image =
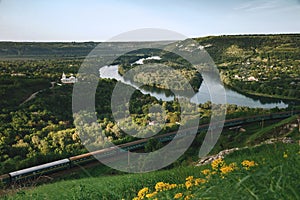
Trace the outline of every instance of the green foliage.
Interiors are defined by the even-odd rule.
[[[0,110],[5,109],[9,109],[13,107],[17,107],[20,104],[33,93],[45,88],[50,87],[50,83],[47,79],[33,78],[16,77],[4,76],[0,76]]]
[[[23,43],[18,42],[0,42],[0,57],[9,58],[11,59],[16,58],[35,58],[33,59],[40,58],[40,59],[47,58],[54,58],[61,57],[59,58],[77,57],[81,56],[84,57],[88,55],[88,53],[98,45],[98,43],[90,42],[78,43],[74,42],[70,43],[52,42],[50,43],[22,42]]]
[[[182,79],[186,79],[187,81],[192,87],[197,92],[202,82],[202,76],[196,69],[192,67],[190,63],[179,56],[171,52],[161,50],[153,49],[140,49],[142,50],[135,51],[123,56],[122,55],[116,63],[120,65],[118,70],[121,75],[124,75],[127,71],[131,70],[136,71],[135,68],[139,65],[134,63],[136,61],[142,58],[152,57],[153,55],[158,56],[162,59],[160,60],[144,60],[143,64],[156,64],[153,68],[149,66],[148,68],[144,69],[142,73],[135,73],[138,74],[134,77],[127,77],[134,82],[141,83],[151,87],[163,89],[169,91],[171,89],[177,91],[182,91],[186,90],[186,82]],[[159,65],[166,66],[170,68],[159,67]],[[168,85],[171,81],[172,85]],[[169,70],[172,69],[172,72]]]
[[[209,179],[210,180],[194,190],[183,188],[186,193],[194,194],[194,199],[204,198],[217,199],[230,199],[234,198],[241,199],[295,199],[299,198],[298,188],[300,187],[298,179],[300,172],[297,167],[300,163],[299,150],[298,145],[275,144],[273,145],[264,145],[235,152],[224,158],[227,163],[233,162],[240,163],[245,160],[254,160],[258,165],[248,171],[238,171],[229,173],[223,178],[217,174]],[[181,167],[169,170],[140,174],[131,174],[118,176],[91,178],[67,181],[63,181],[56,183],[37,187],[12,196],[7,196],[7,199],[63,199],[131,199],[137,195],[138,191],[145,187],[147,187],[153,191],[155,185],[159,182],[180,184],[185,183],[187,177],[191,176],[205,178],[201,172],[203,170],[209,168],[209,166],[203,166],[199,167]],[[166,199],[173,198],[176,193],[183,190],[179,189],[172,189],[174,190],[163,191],[158,194],[159,199]],[[287,153],[287,157],[283,156]]]
[[[288,35],[249,35],[225,36],[198,38],[197,41],[202,45],[208,47],[205,48],[216,63],[221,71],[223,82],[238,91],[256,95],[292,99],[300,99],[299,93],[300,87],[299,77],[300,71],[299,63],[300,57],[300,34],[290,34]],[[249,81],[251,76],[259,80],[257,81]]]
[[[77,72],[85,56],[95,47],[98,43],[28,43],[0,42],[0,170],[1,174],[10,171],[86,152],[80,140],[80,131],[75,130],[71,108],[72,102],[72,85],[55,86],[50,90],[50,81],[59,82],[62,72],[69,74]],[[219,67],[224,82],[238,90],[250,93],[269,95],[273,97],[299,98],[299,48],[299,34],[289,35],[225,36],[196,39],[211,55]],[[180,121],[180,107],[177,102],[165,102],[159,101],[147,95],[135,91],[128,107],[132,117],[130,129],[134,129],[138,126],[141,135],[145,134],[145,128],[153,118],[161,119],[166,121],[166,125],[160,133],[177,130],[176,122]],[[190,82],[194,90],[198,89],[202,81],[201,75],[193,70],[189,63],[176,55],[165,51],[149,49],[144,49],[130,53],[117,59],[114,64],[120,64],[119,70],[122,75],[133,66],[129,65],[141,58],[158,55],[162,58],[160,61],[148,60],[144,62],[156,62],[170,66],[185,76]],[[116,80],[100,80],[95,99],[98,122],[102,129],[102,133],[117,144],[132,141],[133,137],[128,136],[119,128],[112,118],[110,101],[113,88],[116,84]],[[241,117],[247,115],[255,115],[269,112],[261,109],[251,109],[230,105],[228,109],[228,118]],[[199,106],[198,110],[201,118],[201,123],[209,123],[211,103],[208,102]],[[226,136],[228,140],[236,140],[243,144],[251,132],[247,130],[246,134],[231,132]],[[165,115],[157,114],[149,114],[149,108],[154,105],[159,105],[166,110]],[[251,76],[257,77],[259,81],[249,81],[234,79],[235,74],[246,77]],[[23,104],[24,100],[37,91],[36,97]],[[160,126],[152,126],[151,129],[154,133]],[[120,126],[129,125],[126,120]],[[237,142],[228,142],[229,147]],[[100,139],[91,142],[105,142]],[[159,71],[149,75],[156,76]],[[154,149],[152,143],[148,149]],[[221,143],[226,147],[226,142]],[[187,113],[193,115],[196,113]]]
[[[300,117],[296,115],[289,118],[283,120],[278,123],[274,124],[263,129],[250,136],[247,143],[253,144],[258,142],[259,141],[263,141],[271,137],[270,136],[270,135],[274,135],[275,132],[275,138],[279,135],[281,130],[283,130],[285,126],[292,123],[292,122],[296,123],[297,119]]]

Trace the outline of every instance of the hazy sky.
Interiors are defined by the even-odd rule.
[[[19,41],[104,41],[120,33],[141,28],[162,28],[172,30],[183,34],[189,37],[194,37],[212,35],[235,34],[266,33],[300,33],[300,0],[104,0],[0,0],[0,40]]]

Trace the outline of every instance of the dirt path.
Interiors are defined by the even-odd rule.
[[[35,98],[37,95],[39,93],[45,90],[46,89],[42,89],[38,91],[33,93],[34,94],[32,94],[24,101],[18,106],[20,106]],[[51,87],[48,89],[53,89],[55,85],[56,82],[51,82]]]

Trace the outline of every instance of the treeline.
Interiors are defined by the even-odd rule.
[[[154,49],[141,49],[122,56],[116,60],[115,64],[119,64],[118,72],[124,76],[126,72],[130,70],[134,70],[139,64],[134,63],[142,58],[147,58],[153,56],[159,56],[161,60],[151,59],[142,61],[145,64],[152,64],[146,69],[141,73],[132,71],[137,75],[134,77],[128,77],[131,81],[147,85],[147,86],[169,90],[172,89],[176,91],[183,91],[187,90],[186,83],[183,79],[186,79],[192,87],[195,92],[199,89],[202,82],[202,77],[200,73],[186,60],[179,56],[174,53],[162,50]],[[158,67],[160,66],[165,66],[171,68]],[[171,85],[167,83],[172,83]]]
[[[3,173],[30,166],[82,153],[86,151],[80,138],[82,132],[80,130],[75,130],[72,111],[72,85],[63,85],[61,86],[56,86],[52,89],[48,88],[37,95],[37,97],[21,106],[16,106],[9,108],[2,108],[0,116],[0,173]],[[96,123],[102,128],[102,133],[111,141],[120,143],[132,140],[133,138],[126,135],[117,125],[112,116],[111,105],[110,101],[112,92],[116,84],[115,80],[100,79],[96,94],[96,110],[98,119]],[[149,95],[145,95],[136,91],[133,95],[129,108],[134,124],[134,128],[138,126],[141,132],[152,117],[148,115],[150,106],[154,104],[159,104],[167,110],[166,121],[171,124],[167,127],[172,127],[179,119],[174,112],[178,110],[178,106],[176,102],[165,102],[159,101]],[[106,142],[100,138],[90,142],[91,145],[94,142]],[[166,128],[163,130],[167,131],[170,129]],[[94,133],[93,129],[89,130]]]
[[[144,95],[137,91],[133,95],[130,101],[126,104],[121,102],[122,105],[127,105],[131,117],[130,122],[125,119],[116,124],[112,116],[111,103],[110,101],[112,92],[115,87],[116,81],[112,80],[100,79],[97,90],[95,100],[97,119],[96,124],[90,126],[85,129],[75,129],[72,111],[72,86],[68,85],[56,86],[52,89],[46,89],[35,98],[21,106],[10,110],[3,108],[0,115],[0,173],[3,173],[47,162],[66,157],[80,154],[86,152],[81,139],[84,138],[84,134],[95,134],[88,140],[83,142],[88,145],[105,146],[106,141],[108,140],[118,144],[131,141],[137,139],[127,134],[127,130],[133,130],[137,131],[138,136],[144,136],[150,132],[155,133],[164,133],[177,130],[179,125],[177,123],[186,123],[181,120],[180,115],[181,113],[180,106],[177,101],[167,102],[159,101],[148,95]],[[211,113],[211,102],[199,105],[198,113],[184,111],[187,116],[196,117],[201,117],[201,123],[208,123]],[[246,113],[251,114],[265,113],[266,111],[262,109],[253,109],[234,106],[228,106],[228,116],[235,117],[245,116]],[[147,145],[146,150],[157,148],[162,144],[153,144],[151,143]],[[153,106],[158,109],[149,111]],[[154,126],[149,125],[150,122],[155,122]],[[123,114],[117,110],[116,115]],[[158,108],[161,107],[166,112],[163,112]],[[124,88],[129,87],[124,84]],[[163,122],[162,126],[158,122]],[[125,94],[128,90],[124,89]]]
[[[51,80],[58,83],[63,71],[68,75],[72,73],[76,74],[83,60],[78,57],[71,59],[62,57],[66,55],[83,55],[85,50],[93,47],[95,43],[0,43],[0,56],[15,55],[20,51],[20,55],[47,54],[55,55],[57,51],[61,57],[55,59],[17,60],[0,60],[0,93],[1,97],[0,130],[0,173],[6,172],[82,153],[86,151],[80,139],[82,132],[75,129],[72,111],[72,85],[55,85],[54,89],[49,89]],[[222,73],[222,77],[225,83],[234,87],[238,90],[260,94],[267,94],[282,97],[299,98],[299,48],[299,35],[279,35],[277,36],[223,36],[198,39],[199,43],[204,46],[214,59]],[[160,133],[178,129],[178,123],[183,123],[180,118],[180,106],[176,100],[171,102],[162,102],[148,95],[143,95],[139,92],[134,93],[129,103],[123,105],[128,106],[131,116],[130,122],[125,120],[117,124],[112,117],[110,98],[117,81],[100,79],[95,98],[97,115],[98,119],[96,123],[100,126],[102,131],[99,137],[88,142],[94,144],[105,143],[103,136],[105,136],[117,144],[133,140],[133,137],[126,135],[121,126],[130,130],[136,129],[141,135],[146,134],[145,129],[151,122],[155,124],[149,130],[155,132],[161,126],[157,122],[162,121],[167,122]],[[124,73],[131,68],[131,64],[141,58],[157,55],[161,57],[160,61],[148,60],[144,62],[164,64],[178,70],[190,78],[190,83],[195,91],[201,85],[202,81],[201,75],[193,71],[189,63],[175,55],[167,52],[148,50],[138,54],[134,52],[121,58],[114,64],[120,64],[120,72]],[[241,117],[249,114],[261,114],[269,111],[261,109],[251,109],[232,105],[228,107],[227,117]],[[208,123],[211,113],[211,102],[204,103],[198,106],[199,116],[194,113],[188,113],[192,117],[201,117],[201,123]],[[152,140],[147,146],[146,151],[158,148],[162,145]],[[34,99],[22,105],[19,105],[34,92],[42,90]],[[149,109],[155,105],[164,109],[165,113],[159,112],[149,113]],[[249,76],[254,76],[259,81],[247,81]],[[90,128],[92,134],[97,126]],[[240,79],[235,78],[235,74],[240,77]],[[156,76],[154,71],[152,75]],[[64,54],[64,50],[68,49]]]
[[[39,43],[35,42],[0,42],[0,57],[7,58],[16,58],[14,57],[21,58],[56,58],[79,57],[83,57],[87,56],[90,52],[92,50],[98,45],[98,43],[90,42],[79,43],[75,42],[66,43],[58,42],[43,42]]]
[[[289,34],[285,35],[251,35],[229,36],[224,36],[200,38],[196,39],[200,44],[206,47],[206,49],[218,66],[221,71],[223,80],[224,83],[242,92],[266,96],[293,99],[300,99],[299,93],[300,87],[300,34]]]
[[[81,65],[83,60],[75,58],[73,59],[64,59],[60,58],[58,59],[41,59],[33,60],[35,59],[29,60],[0,60],[0,76],[18,76],[30,78],[42,78],[47,79],[53,81],[58,81],[61,77],[62,73],[64,72],[68,75],[72,73],[76,74],[79,69]]]
[[[0,110],[4,109],[9,110],[9,109],[17,107],[24,101],[33,93],[43,89],[51,87],[50,82],[50,81],[46,79],[36,78],[13,77],[9,76],[0,76]]]

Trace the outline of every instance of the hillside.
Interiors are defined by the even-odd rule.
[[[183,167],[151,173],[123,175],[108,177],[94,177],[76,180],[68,180],[46,185],[40,186],[30,190],[21,190],[15,195],[6,197],[6,199],[91,199],[131,199],[135,197],[144,197],[148,194],[148,198],[135,198],[138,199],[172,199],[176,197],[183,199],[188,196],[192,199],[206,198],[211,199],[284,199],[299,199],[299,189],[300,185],[298,179],[300,175],[300,171],[298,167],[300,163],[300,157],[299,146],[296,144],[280,144],[267,145],[246,149],[232,153],[223,160],[214,161],[212,166],[208,165],[197,167]]]
[[[224,83],[238,91],[249,94],[276,98],[293,99],[291,100],[300,99],[299,93],[300,87],[300,34],[280,34],[276,35],[243,35],[221,36],[212,36],[195,39],[210,55],[219,68]],[[19,65],[25,65],[20,60],[24,59],[28,60],[55,59],[59,59],[61,64],[69,64],[68,58],[78,60],[72,68],[65,66],[70,73],[75,73],[83,60],[98,44],[93,42],[77,43],[28,43],[6,42],[0,42],[0,60],[12,60],[8,63],[3,61],[0,67],[0,74],[6,74],[2,72],[8,71],[6,65],[10,66],[19,61]],[[127,55],[119,70],[122,73],[128,69],[128,61],[135,61],[141,58],[140,51],[130,53],[129,58]],[[23,73],[27,75],[31,75],[28,68],[14,69],[15,73]],[[41,65],[48,66],[38,70],[45,70],[50,76],[48,68],[53,68],[45,63]],[[165,61],[174,59],[171,54],[166,54]],[[199,82],[196,81],[193,85],[196,89]],[[157,52],[157,50],[146,50],[150,53]],[[186,63],[181,62],[184,68],[188,67]],[[127,63],[127,68],[123,65]],[[173,67],[177,65],[171,63]],[[52,74],[51,79],[55,78]]]
[[[172,186],[160,183],[161,187],[166,187],[167,191],[157,193],[158,199],[173,199],[177,193],[178,200],[188,196],[195,199],[204,198],[231,199],[234,195],[237,199],[296,199],[300,196],[298,191],[299,185],[296,178],[300,177],[299,171],[295,166],[299,166],[299,144],[276,144],[253,147],[265,141],[282,141],[286,138],[291,138],[295,143],[299,142],[299,132],[296,127],[298,115],[284,120],[258,121],[236,127],[224,129],[211,154],[216,154],[225,149],[238,148],[243,149],[225,157],[225,164],[221,161],[223,169],[219,168],[209,178],[200,172],[205,169],[212,170],[210,165],[195,167],[190,166],[198,159],[198,151],[206,133],[205,131],[199,132],[193,143],[186,153],[166,169],[156,172],[144,174],[125,174],[102,166],[75,172],[57,179],[51,180],[51,184],[35,187],[36,182],[32,182],[33,188],[24,188],[18,189],[19,185],[12,185],[14,196],[4,197],[8,199],[128,199],[141,196],[155,192],[155,185],[160,182],[178,184]],[[69,76],[77,73],[85,57],[98,43],[91,42],[81,43],[36,43],[0,42],[0,174],[88,152],[79,138],[84,131],[76,130],[72,110],[72,98],[73,86],[61,84],[60,79],[63,72]],[[226,119],[261,115],[284,111],[291,113],[300,108],[300,34],[279,35],[254,35],[214,36],[195,39],[213,58],[220,72],[221,77],[225,85],[246,96],[255,96],[254,101],[265,101],[258,96],[265,96],[285,103],[289,107],[268,109],[231,105],[227,105]],[[166,102],[136,91],[128,104],[132,123],[125,119],[118,124],[112,116],[111,95],[117,82],[116,80],[99,79],[95,97],[97,121],[101,127],[103,135],[97,135],[89,144],[105,145],[104,134],[111,141],[117,144],[133,141],[133,137],[126,134],[120,127],[130,124],[128,128],[137,130],[144,134],[147,127],[154,118],[166,122],[159,134],[175,131],[184,123],[180,118],[181,112],[178,100]],[[168,64],[190,79],[193,89],[197,90],[202,83],[201,75],[193,70],[186,61],[167,52],[145,49],[141,52],[132,52],[116,61],[120,66],[119,71],[123,73],[135,66],[129,64],[143,58],[159,54],[162,64]],[[211,114],[212,102],[206,102],[197,106],[197,115],[200,119],[200,124],[208,124]],[[157,141],[150,140],[141,152],[153,151],[164,145]],[[160,113],[150,113],[149,108],[155,104],[165,110],[165,116]],[[149,73],[153,81],[160,74],[166,82],[170,82],[160,70]],[[245,160],[256,163],[251,170],[245,170],[241,164]],[[23,104],[24,100],[36,93],[35,98]],[[141,76],[137,82],[143,82],[145,76]],[[124,97],[129,86],[124,86]],[[219,173],[227,169],[229,174]],[[170,79],[176,79],[178,74],[176,74]],[[91,134],[95,132],[94,128],[90,130]],[[192,118],[194,113],[187,114]]]
[[[37,59],[54,58],[81,57],[79,56],[85,57],[92,49],[96,47],[98,43],[91,42],[79,43],[74,42],[70,43],[54,42],[43,42],[39,43],[33,42],[0,42],[0,58],[12,58],[10,59],[16,58],[20,59],[24,58],[29,59]]]
[[[245,93],[273,97],[277,97],[293,99],[299,99],[300,81],[300,34],[290,34],[288,35],[250,35],[224,36],[200,38],[196,39],[208,52],[218,66],[221,71],[223,82],[237,90]]]
[[[199,166],[200,162],[191,162],[187,165],[175,165],[170,168],[155,172],[140,174],[126,174],[108,168],[104,166],[97,166],[81,170],[62,177],[60,179],[49,184],[45,184],[36,187],[33,181],[32,187],[16,189],[20,186],[14,185],[12,192],[15,194],[4,197],[8,199],[121,199],[131,199],[135,197],[139,197],[146,196],[160,199],[172,199],[176,195],[182,199],[188,195],[191,199],[207,198],[220,199],[236,198],[255,199],[295,199],[299,198],[299,193],[296,189],[300,186],[298,180],[300,172],[297,167],[300,163],[300,150],[298,142],[300,138],[299,133],[299,128],[293,125],[297,122],[297,115],[275,123],[267,123],[264,129],[259,128],[253,129],[250,135],[244,132],[239,132],[236,136],[243,135],[243,139],[236,139],[233,144],[231,140],[224,139],[230,134],[230,130],[225,131],[224,135],[221,139],[223,144],[226,148],[241,147],[230,153],[219,153],[218,156],[210,156],[211,160]],[[188,151],[181,159],[188,160],[193,155],[197,154],[198,146],[196,141]],[[247,130],[254,125],[244,126]],[[217,145],[213,152],[219,149]],[[10,189],[6,191],[10,193]]]

